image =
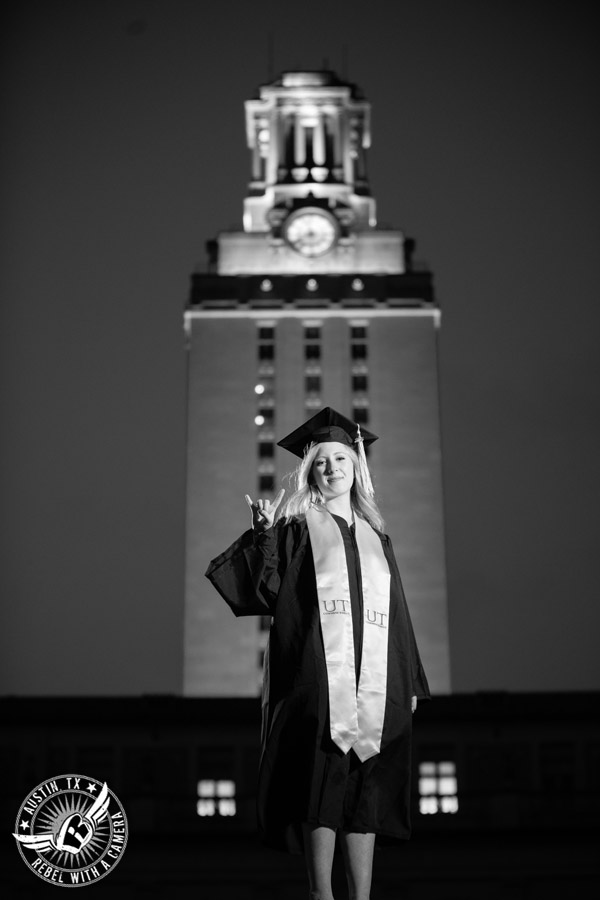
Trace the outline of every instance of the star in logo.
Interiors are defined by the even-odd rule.
[[[22,820],[19,827],[20,827],[24,830],[27,830],[29,826],[29,822]]]
[[[91,795],[97,789],[97,785],[89,783],[88,784],[87,790]]]

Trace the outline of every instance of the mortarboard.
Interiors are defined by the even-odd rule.
[[[352,446],[358,441],[363,440],[365,447],[377,440],[378,436],[362,428],[329,406],[325,407],[310,419],[278,442],[279,446],[302,458],[306,447],[313,442],[317,443],[338,442]]]
[[[303,424],[278,442],[279,446],[302,458],[307,447],[312,443],[338,442],[354,447],[358,454],[366,489],[372,494],[373,490],[364,452],[364,448],[378,439],[377,435],[369,431],[361,429],[360,426],[330,407],[325,407]]]

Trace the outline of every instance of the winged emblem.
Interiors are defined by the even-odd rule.
[[[73,812],[64,820],[57,833],[51,832],[46,832],[33,835],[21,835],[13,833],[14,837],[23,845],[29,849],[35,850],[40,852],[51,848],[60,851],[66,851],[76,856],[91,840],[98,825],[106,815],[110,800],[107,785],[105,781],[98,796],[83,815],[79,812]]]

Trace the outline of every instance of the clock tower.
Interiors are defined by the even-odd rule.
[[[288,274],[306,272],[336,273],[385,271],[394,272],[404,269],[403,242],[399,233],[377,230],[375,199],[370,194],[366,166],[366,152],[370,144],[370,104],[360,96],[356,86],[342,82],[331,72],[285,72],[277,82],[260,87],[258,99],[246,101],[246,135],[252,161],[251,179],[244,203],[243,232],[225,233],[219,238],[219,273],[224,274]]]
[[[379,228],[367,177],[366,154],[370,144],[370,105],[353,85],[342,81],[331,71],[288,71],[273,83],[261,86],[257,97],[246,102],[246,137],[251,156],[251,177],[244,202],[243,229],[223,232],[209,244],[209,272],[194,274],[185,319],[188,359],[188,454],[184,693],[193,696],[256,696],[269,621],[236,620],[203,575],[209,562],[250,525],[244,495],[267,496],[288,485],[284,477],[294,463],[276,441],[324,406],[331,406],[380,435],[368,458],[376,493],[399,562],[415,628],[432,690],[443,694],[450,690],[444,549],[437,355],[440,312],[434,298],[431,272],[412,267],[412,245],[399,230]]]

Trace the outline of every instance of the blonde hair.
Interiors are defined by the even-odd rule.
[[[322,444],[313,442],[306,449],[302,460],[295,470],[285,477],[292,483],[294,491],[284,503],[280,509],[278,519],[284,518],[286,522],[304,517],[311,506],[325,503],[323,496],[311,476],[313,463],[317,456]],[[368,494],[364,486],[360,469],[358,456],[355,450],[349,445],[343,448],[352,461],[354,470],[354,479],[350,494],[351,505],[357,515],[364,519],[375,529],[382,532],[384,528],[384,521],[373,497]]]

